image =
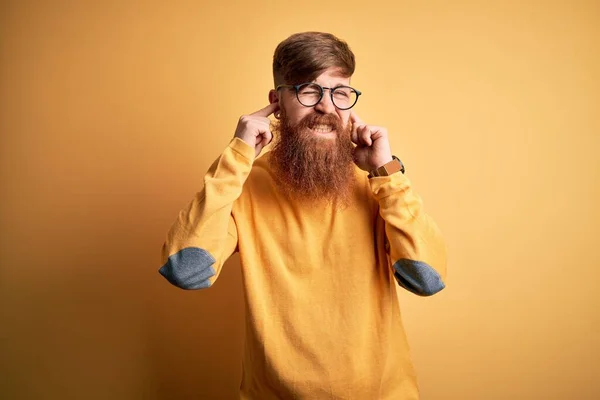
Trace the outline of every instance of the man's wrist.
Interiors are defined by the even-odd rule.
[[[246,158],[251,162],[253,162],[255,158],[255,148],[250,145],[245,141],[241,138],[235,135],[234,137],[228,146]]]
[[[389,157],[385,157],[380,160],[379,159],[377,163],[375,163],[375,167],[371,169],[371,171],[376,170],[382,167],[390,162],[394,160],[394,156],[390,155]]]
[[[368,176],[370,178],[380,176],[387,176],[397,172],[405,173],[405,168],[402,162],[395,156],[391,156],[392,160],[391,160],[379,167],[371,171]]]

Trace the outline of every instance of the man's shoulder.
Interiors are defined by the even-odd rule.
[[[251,188],[262,187],[273,185],[274,173],[271,161],[271,154],[268,152],[262,154],[257,158],[254,161],[244,186],[244,192]]]
[[[263,205],[268,201],[278,198],[274,172],[272,167],[269,153],[264,153],[254,160],[251,170],[243,186],[241,194],[237,201],[239,207],[246,209],[244,205],[257,202]]]
[[[271,156],[271,152],[267,151],[269,152],[264,152],[255,159],[249,176],[257,175],[265,173],[271,173],[272,171]]]

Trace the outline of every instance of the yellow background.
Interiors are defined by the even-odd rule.
[[[600,4],[595,1],[558,1],[382,2],[373,1],[133,2],[3,1],[0,6],[1,235],[0,240],[0,397],[7,399],[223,399],[236,397],[240,377],[243,330],[243,301],[238,257],[230,261],[214,287],[204,292],[187,292],[174,288],[158,275],[161,243],[178,212],[200,188],[204,172],[231,139],[239,116],[264,107],[272,84],[271,63],[274,47],[294,31],[327,30],[348,41],[358,60],[353,85],[364,93],[355,109],[364,121],[389,128],[394,153],[403,159],[410,177],[447,238],[450,259],[447,289],[430,299],[402,293],[403,312],[424,399],[600,399],[599,297],[600,177]]]

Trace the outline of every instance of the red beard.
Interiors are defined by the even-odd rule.
[[[314,112],[306,116],[297,124],[292,126],[282,108],[279,124],[275,124],[273,131],[277,139],[270,154],[276,174],[279,188],[292,199],[315,201],[324,201],[342,206],[348,205],[355,181],[353,155],[354,146],[351,140],[351,124],[344,128],[340,119],[335,114],[319,114]],[[334,138],[324,138],[310,132],[310,128],[321,124],[330,125],[338,135]]]

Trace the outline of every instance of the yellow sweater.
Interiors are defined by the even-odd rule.
[[[269,153],[255,160],[254,148],[235,137],[205,175],[203,188],[180,214],[167,236],[162,252],[162,266],[159,271],[171,283],[184,289],[209,288],[218,277],[224,262],[236,251],[240,252],[246,307],[246,333],[240,398],[245,399],[360,399],[419,399],[418,387],[401,318],[396,289],[400,286],[419,295],[431,295],[444,288],[446,261],[445,245],[435,224],[422,210],[421,200],[412,190],[408,179],[401,173],[368,179],[364,171],[355,168],[357,181],[350,206],[341,210],[333,206],[312,206],[290,200],[278,191],[269,162]]]

